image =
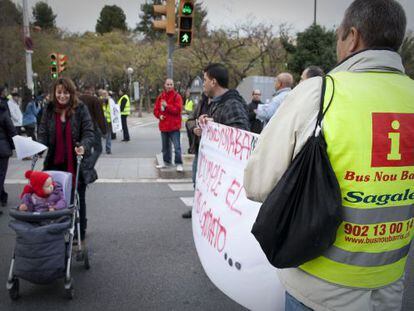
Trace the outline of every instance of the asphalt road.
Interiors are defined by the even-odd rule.
[[[75,300],[69,301],[65,300],[62,280],[46,286],[37,286],[25,282],[21,283],[21,300],[14,302],[10,301],[5,285],[14,244],[14,233],[7,225],[10,218],[6,215],[0,216],[0,310],[92,310],[243,310],[245,309],[227,297],[210,282],[199,262],[192,237],[191,222],[180,217],[182,212],[189,210],[178,197],[193,195],[189,193],[174,192],[164,183],[146,183],[116,184],[93,184],[87,191],[88,211],[88,242],[91,259],[91,270],[85,271],[79,263],[74,262],[73,273],[75,281]],[[160,135],[154,119],[149,115],[142,119],[130,119],[131,142],[121,143],[122,133],[118,133],[118,139],[113,142],[112,155],[102,155],[117,162],[121,158],[153,158],[161,149]],[[412,246],[407,264],[406,285],[403,311],[414,311],[414,249]],[[6,187],[9,193],[10,205],[17,204],[22,185],[8,185]],[[183,152],[187,146],[187,139],[182,132]]]
[[[42,286],[21,282],[21,298],[15,302],[10,301],[5,285],[14,243],[14,232],[7,227],[9,215],[1,215],[0,220],[0,284],[4,284],[0,289],[0,310],[107,310],[244,310],[241,306],[231,300],[213,285],[206,275],[198,259],[192,237],[191,222],[181,218],[181,213],[187,210],[179,197],[189,193],[173,192],[165,183],[134,184],[96,184],[90,187],[87,192],[88,208],[88,243],[90,254],[91,270],[85,271],[80,263],[73,263],[73,273],[75,289],[75,297],[73,301],[67,301],[64,297],[63,280],[59,280],[49,285]],[[22,186],[8,185],[7,189],[11,195],[10,205],[17,204],[17,193]]]

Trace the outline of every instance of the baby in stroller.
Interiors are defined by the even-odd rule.
[[[19,207],[19,211],[39,212],[60,210],[66,208],[67,205],[64,196],[62,186],[58,182],[54,182],[52,178],[48,173],[39,171],[27,171],[24,176],[31,182],[25,186],[21,195],[21,203]]]

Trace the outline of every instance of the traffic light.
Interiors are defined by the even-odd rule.
[[[51,78],[53,79],[57,79],[58,77],[58,53],[52,53],[48,56],[50,56],[50,70]]]
[[[165,30],[167,34],[175,35],[175,17],[176,19],[175,12],[175,0],[165,0],[166,4],[164,5],[153,5],[153,8],[154,14],[159,15],[164,15],[165,17],[164,19],[160,20],[156,20],[152,21],[154,28],[158,29]]]
[[[194,12],[194,0],[181,0],[180,3],[178,15],[179,16],[179,20],[178,43],[180,47],[190,46],[192,41],[193,20]]]
[[[66,66],[68,57],[64,54],[58,54],[58,72],[61,73],[66,70]]]

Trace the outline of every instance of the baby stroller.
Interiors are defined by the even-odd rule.
[[[59,278],[64,277],[65,296],[69,299],[73,298],[74,294],[73,279],[71,275],[71,267],[73,254],[77,262],[82,260],[85,269],[90,269],[88,251],[80,242],[79,201],[77,190],[79,172],[82,156],[77,156],[77,166],[75,182],[75,186],[72,194],[72,173],[57,171],[47,171],[52,177],[54,181],[58,182],[62,185],[64,196],[69,205],[66,209],[47,212],[23,212],[14,207],[10,211],[10,215],[13,219],[9,225],[16,233],[16,243],[10,267],[7,284],[10,298],[14,300],[19,299],[19,278],[35,284],[47,284]],[[32,163],[33,170],[38,156],[34,156]],[[78,238],[75,246],[75,229]]]

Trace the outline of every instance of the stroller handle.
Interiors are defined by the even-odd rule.
[[[32,156],[31,166],[31,170],[34,170],[35,167],[38,159],[40,157],[38,156],[40,155],[36,154]]]

